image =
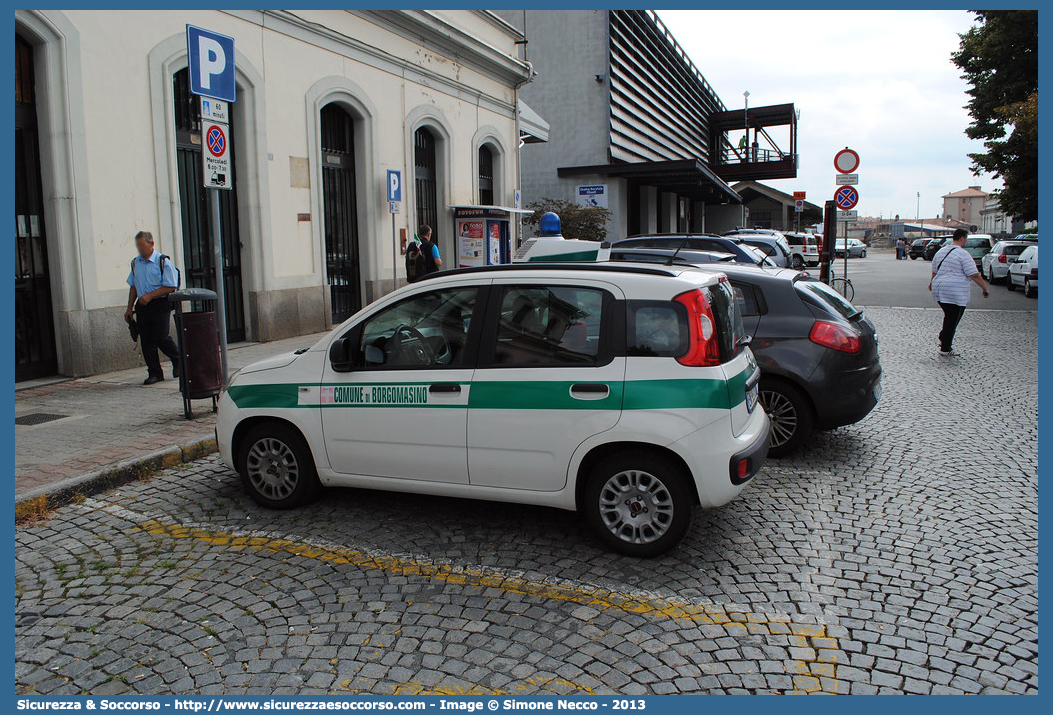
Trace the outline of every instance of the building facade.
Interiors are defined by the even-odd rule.
[[[974,226],[978,229],[982,222],[982,213],[989,195],[978,186],[972,186],[943,196],[943,218],[947,220],[956,220],[968,227]]]
[[[1003,212],[996,196],[989,196],[985,202],[984,208],[981,212],[981,232],[996,238],[1010,238],[1019,234],[1033,232],[1037,225],[1037,221],[1026,222],[1013,217]]]
[[[796,176],[796,114],[792,104],[730,111],[659,19],[652,11],[594,10],[582,11],[510,10],[497,13],[527,37],[523,56],[539,74],[522,92],[523,99],[546,119],[551,129],[548,143],[522,147],[522,193],[525,203],[551,198],[610,208],[608,235],[612,238],[659,231],[698,231],[743,225],[741,199],[728,182],[751,179],[791,178]],[[767,127],[789,128],[789,145],[781,149],[772,142]],[[741,133],[742,146],[731,139]]]
[[[56,373],[79,376],[136,365],[122,317],[135,232],[149,229],[182,273],[183,285],[213,287],[209,209],[201,183],[200,108],[188,87],[185,26],[189,22],[236,38],[237,100],[232,109],[233,190],[223,192],[221,205],[228,339],[264,341],[321,330],[336,324],[404,278],[402,242],[421,223],[432,224],[444,257],[456,253],[452,205],[511,204],[518,184],[519,88],[532,77],[528,64],[516,57],[519,32],[491,12],[311,11],[26,11],[16,11],[16,221],[18,240],[16,279],[16,381]],[[386,172],[391,168],[403,172],[403,202],[393,221],[386,198]]]
[[[732,187],[741,197],[744,209],[742,221],[739,225],[749,228],[765,228],[783,231],[801,231],[806,228],[822,222],[822,208],[804,200],[801,212],[796,212],[796,202],[792,195],[755,181],[737,182]],[[723,228],[711,220],[709,230],[729,230],[736,227]]]

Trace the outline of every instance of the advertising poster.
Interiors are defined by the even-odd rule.
[[[501,263],[501,225],[497,222],[489,222],[489,265],[497,265]]]
[[[470,267],[486,265],[484,222],[476,220],[458,220],[457,225],[457,230],[459,253],[459,267]]]

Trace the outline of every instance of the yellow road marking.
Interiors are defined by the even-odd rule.
[[[723,607],[693,603],[649,594],[625,594],[584,584],[539,581],[476,567],[438,563],[416,558],[327,545],[318,545],[261,535],[245,535],[227,531],[147,520],[134,527],[146,533],[178,539],[189,539],[217,546],[301,557],[339,565],[347,565],[403,577],[417,577],[480,588],[495,588],[508,593],[700,625],[717,625],[732,637],[750,634],[787,637],[790,644],[838,651],[837,639],[829,636],[825,624],[796,623],[786,614],[725,611]],[[800,691],[813,692],[823,689],[818,676],[834,677],[833,663],[814,664],[803,660],[786,660],[786,668]],[[454,695],[491,694],[491,690],[480,687],[462,692],[445,692],[438,686],[430,688],[421,684],[407,683],[399,693],[409,694],[419,687],[419,693],[434,693]],[[553,681],[542,683],[528,679],[512,687],[511,693],[549,686]],[[560,680],[556,685],[584,689],[571,682]],[[340,684],[346,689],[351,681]],[[836,682],[831,689],[836,692]]]

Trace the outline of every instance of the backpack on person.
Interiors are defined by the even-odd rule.
[[[409,245],[406,252],[406,273],[408,282],[413,283],[419,280],[428,273],[428,269],[427,260],[423,254],[420,243],[414,242]]]

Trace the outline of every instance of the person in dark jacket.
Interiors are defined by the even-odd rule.
[[[407,267],[420,263],[420,268],[411,275],[409,269],[407,273],[411,282],[418,280],[425,275],[440,270],[442,266],[442,261],[438,247],[432,240],[432,228],[425,224],[420,226],[416,235],[417,241],[407,249]]]

